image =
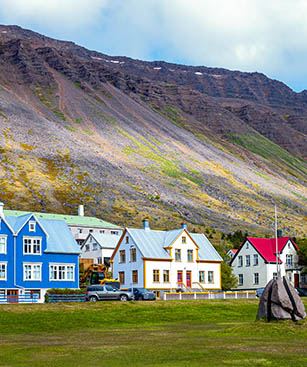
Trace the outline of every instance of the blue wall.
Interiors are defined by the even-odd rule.
[[[47,246],[47,239],[46,235],[37,221],[35,231],[36,232],[30,231],[28,221],[15,238],[16,242],[16,279],[15,284],[22,287],[29,289],[54,288],[79,288],[79,254],[52,253],[45,253]],[[0,288],[17,288],[14,284],[14,236],[2,219],[1,224],[0,235],[4,234],[8,235],[7,240],[7,255],[0,254],[0,261],[7,261],[7,281],[0,281]],[[74,281],[49,281],[49,263],[58,263],[71,265],[75,265],[74,277]],[[36,237],[41,237],[41,255],[27,254],[23,254],[23,236]],[[41,281],[33,280],[23,280],[23,262],[28,263],[41,263]],[[32,221],[35,218],[31,218]]]

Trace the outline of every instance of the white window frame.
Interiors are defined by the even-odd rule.
[[[244,281],[244,277],[243,274],[238,274],[238,286],[242,286]]]
[[[254,285],[259,285],[259,273],[254,273]]]
[[[42,253],[42,237],[39,237],[23,236],[23,255],[41,255]],[[40,240],[40,252],[38,253],[34,253],[33,251],[33,247],[34,245],[31,241],[31,252],[25,252],[25,240],[32,240],[30,241],[36,240]]]
[[[246,267],[250,267],[251,263],[250,259],[250,255],[246,255],[246,259],[245,257],[246,263]]]
[[[253,257],[253,266],[258,266],[259,264],[259,258],[258,254],[254,254]]]
[[[36,232],[36,222],[34,221],[29,221],[29,232]]]
[[[0,240],[3,239],[4,239],[4,252],[0,252],[0,254],[7,254],[7,235],[0,235]]]
[[[238,256],[238,267],[242,267],[243,265],[243,256],[239,255],[241,256]]]
[[[42,281],[42,263],[30,262],[23,262],[23,281]],[[39,266],[40,270],[40,274],[39,279],[35,279],[32,277],[34,274],[34,266]],[[31,279],[26,279],[26,266],[30,266],[31,268]]]
[[[74,282],[75,280],[75,264],[71,263],[49,263],[49,281],[64,282],[62,281]],[[52,279],[51,274],[52,276],[51,267],[57,267],[56,273],[57,271],[57,277],[59,277],[59,267],[65,267],[64,274],[64,279]],[[72,272],[73,278],[71,279],[67,279],[68,270],[68,267],[72,267],[73,269],[73,274]]]
[[[7,261],[1,261],[0,264],[0,266],[4,265],[5,267],[5,276],[4,278],[0,278],[0,281],[6,281],[7,279]]]

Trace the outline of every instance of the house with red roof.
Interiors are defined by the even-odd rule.
[[[276,238],[263,238],[247,237],[233,257],[230,263],[233,270],[233,274],[238,278],[238,289],[243,290],[252,290],[264,287],[272,278],[277,277],[276,256]],[[298,248],[295,242],[289,237],[280,237],[277,241],[277,245],[279,256],[279,261],[281,272],[281,276],[287,276],[290,281],[295,287],[299,287],[300,267],[298,264]]]

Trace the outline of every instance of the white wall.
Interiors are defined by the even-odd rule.
[[[94,237],[91,236],[90,235],[84,244],[81,248],[82,252],[80,256],[82,258],[89,259],[93,259],[94,264],[95,263],[100,263],[97,259],[102,258],[101,263],[105,263],[104,262],[104,258],[111,258],[111,257],[113,253],[114,249],[106,248],[101,248],[99,244],[97,242]],[[89,247],[89,251],[86,250],[87,246]],[[95,244],[97,245],[96,248],[97,248],[95,251]],[[120,237],[118,236],[117,236],[119,241]]]

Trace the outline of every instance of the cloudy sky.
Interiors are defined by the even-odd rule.
[[[88,48],[112,55],[121,55],[146,60],[162,60],[193,65],[217,66],[235,70],[263,72],[270,77],[284,82],[297,92],[307,88],[307,68],[305,64],[307,53],[307,0],[0,0],[0,24],[16,24],[54,38],[73,41]]]

